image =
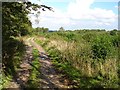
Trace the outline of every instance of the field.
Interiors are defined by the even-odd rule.
[[[55,31],[50,31],[49,28],[38,26],[37,28],[33,28],[33,23],[30,19],[29,15],[35,16],[36,20],[35,21],[39,23],[40,20],[38,19],[42,11],[47,11],[45,10],[53,11],[52,7],[47,6],[43,5],[34,4],[30,2],[2,2],[2,7],[0,8],[2,12],[2,18],[1,16],[2,24],[2,32],[1,34],[2,38],[1,42],[2,46],[1,53],[0,53],[2,61],[0,63],[1,66],[0,71],[0,89],[6,89],[13,88],[20,89],[29,88],[27,89],[33,88],[38,89],[36,88],[46,89],[44,88],[53,89],[60,89],[67,88],[65,89],[82,88],[120,88],[120,30],[115,29],[110,31],[103,29],[102,30],[98,29],[93,29],[71,30],[66,30],[62,27]],[[54,23],[52,29],[55,26]],[[78,1],[80,0],[75,0]],[[108,14],[110,13],[105,13]],[[55,23],[56,25],[56,20]],[[89,27],[84,27],[87,28]]]
[[[49,54],[55,65],[58,70],[65,73],[70,79],[77,83],[78,87],[103,87],[107,88],[111,87],[119,87],[120,82],[119,79],[119,69],[120,69],[118,57],[118,46],[119,40],[118,35],[118,31],[114,30],[113,31],[87,30],[78,30],[74,31],[64,31],[50,32],[38,35],[36,42],[42,45],[46,50]],[[46,40],[44,40],[40,41],[39,36],[45,36]]]

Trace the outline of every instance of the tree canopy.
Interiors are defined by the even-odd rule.
[[[65,30],[62,26],[61,28],[60,26],[59,31],[65,31]]]
[[[45,11],[45,8],[52,11],[52,8],[45,5],[32,4],[31,2],[26,2],[28,1],[22,2],[22,1],[20,2],[3,2],[2,5],[2,48],[3,46],[2,51],[2,58],[4,67],[7,68],[7,72],[11,70],[13,65],[12,65],[14,61],[13,62],[13,58],[15,54],[15,53],[19,53],[22,49],[20,51],[21,46],[23,43],[16,39],[15,40],[16,35],[17,37],[26,35],[30,33],[32,29],[32,24],[29,19],[28,16],[29,12],[30,14],[32,9],[33,10],[37,12],[37,14],[40,13],[40,9],[43,9],[41,10]]]

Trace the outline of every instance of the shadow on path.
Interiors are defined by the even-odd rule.
[[[39,56],[37,56],[41,59],[39,59],[41,66],[40,67],[40,71],[39,69],[35,67],[37,71],[38,70],[39,71],[41,75],[40,76],[41,81],[40,79],[40,85],[42,89],[48,88],[48,89],[52,90],[56,89],[54,90],[64,88],[69,88],[71,87],[67,84],[69,83],[62,83],[64,82],[60,80],[64,79],[62,78],[62,74],[56,72],[54,66],[53,66],[51,61],[49,57],[46,53],[44,49],[39,45],[35,42],[34,43],[34,38],[30,38],[29,41],[30,44],[39,51]],[[32,66],[34,67],[33,64]]]

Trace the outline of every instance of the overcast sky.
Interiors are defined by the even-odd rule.
[[[43,10],[38,18],[39,22],[40,20],[39,24],[35,23],[35,16],[31,15],[30,20],[32,21],[33,25],[33,27],[46,27],[50,29],[51,30],[58,30],[61,26],[65,28],[67,30],[84,29],[109,29],[107,30],[113,29],[117,29],[118,27],[118,0],[40,0],[40,3],[39,0],[30,0],[31,2],[39,4],[44,4],[53,8],[54,12],[47,10],[44,13]]]

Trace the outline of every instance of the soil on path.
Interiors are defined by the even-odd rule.
[[[30,75],[30,71],[31,67],[32,67],[30,63],[32,62],[33,58],[32,52],[33,48],[35,48],[39,51],[39,55],[40,59],[39,59],[41,66],[40,71],[41,73],[40,78],[41,80],[40,85],[41,87],[39,88],[50,88],[48,89],[53,90],[57,88],[57,89],[60,88],[58,89],[65,88],[72,88],[72,85],[69,85],[69,80],[65,78],[63,78],[63,75],[57,72],[56,71],[56,70],[53,65],[50,59],[44,49],[34,41],[34,38],[29,38],[25,40],[24,41],[26,45],[26,52],[23,59],[22,63],[20,65],[20,69],[18,70],[17,71],[16,79],[11,82],[11,85],[7,88],[13,88],[13,87],[17,89],[18,87],[18,90],[23,89],[26,87],[27,83],[28,80]]]
[[[33,59],[32,51],[33,49],[31,45],[30,45],[28,41],[25,41],[26,47],[26,51],[21,64],[20,65],[20,69],[17,70],[17,77],[15,78],[17,78],[16,82],[19,84],[21,89],[26,87],[27,83],[27,81],[29,80],[30,72],[31,69],[33,67],[30,65]]]
[[[67,79],[63,79],[62,74],[61,74],[57,72],[56,71],[53,65],[52,64],[52,63],[48,56],[43,48],[34,41],[34,38],[30,38],[32,39],[29,39],[29,41],[33,47],[34,47],[39,51],[40,57],[40,61],[39,59],[41,66],[40,70],[41,72],[41,83],[40,83],[42,88],[49,88],[54,90],[56,88],[69,88],[73,87],[69,85],[68,84],[69,81]]]
[[[11,88],[14,88],[18,90],[21,90],[26,87],[26,84],[29,78],[30,74],[31,65],[29,64],[31,63],[33,58],[32,53],[32,48],[33,48],[30,44],[28,40],[30,40],[28,39],[26,40],[24,40],[26,47],[25,45],[26,50],[21,63],[20,62],[20,67],[16,70],[16,74],[13,79],[14,80],[10,81],[9,85],[8,85],[4,88],[9,88],[7,89]]]

